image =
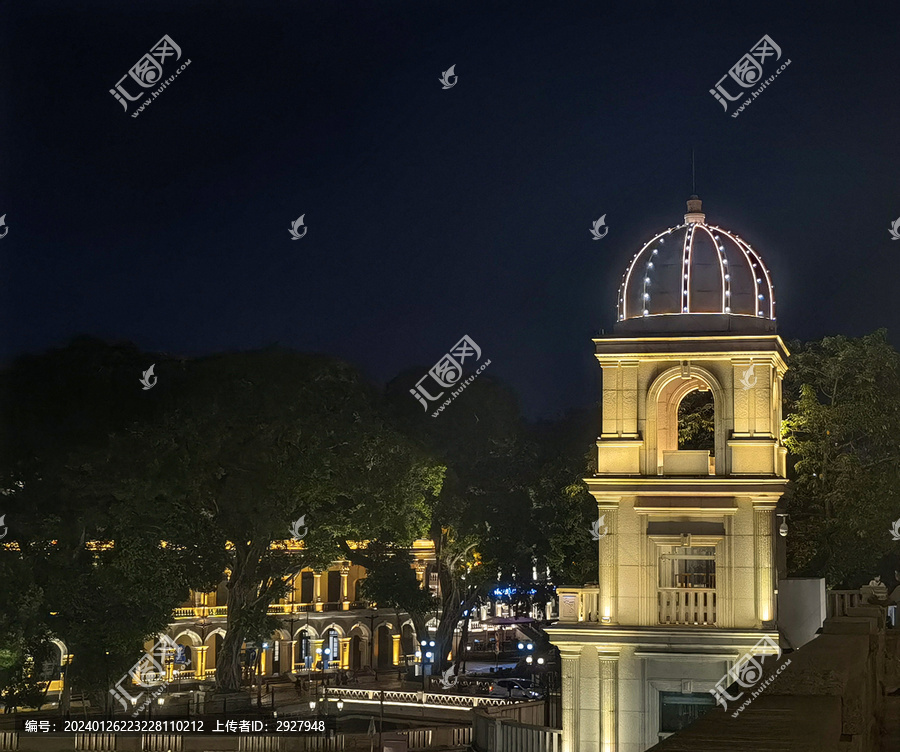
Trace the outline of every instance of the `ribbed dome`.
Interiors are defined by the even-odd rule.
[[[716,314],[717,323],[707,320],[712,329],[722,329],[722,317],[753,317],[767,322],[765,326],[749,325],[754,329],[774,330],[775,307],[771,277],[757,252],[743,239],[729,231],[706,223],[699,198],[692,195],[684,223],[656,235],[634,256],[625,273],[618,294],[618,323],[634,319],[644,319],[641,329],[662,328],[670,332],[683,327],[692,331],[704,327],[702,315]],[[645,319],[678,316],[681,321],[649,322]],[[725,327],[731,329],[741,322],[729,321]]]

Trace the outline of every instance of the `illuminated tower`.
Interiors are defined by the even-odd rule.
[[[549,631],[562,656],[563,698],[563,752],[642,752],[715,703],[711,690],[738,658],[764,636],[778,640],[775,622],[774,509],[785,488],[785,450],[780,440],[782,382],[788,353],[776,330],[772,279],[759,255],[743,238],[707,222],[698,196],[691,196],[683,223],[657,234],[632,257],[619,290],[617,323],[612,337],[593,340],[602,372],[602,428],[597,444],[597,474],[585,480],[603,519],[598,545],[599,573],[596,587],[559,588],[560,622]]]

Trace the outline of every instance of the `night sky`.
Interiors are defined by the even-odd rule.
[[[617,285],[630,258],[654,232],[681,223],[691,186],[691,148],[696,149],[696,187],[709,221],[733,230],[759,250],[774,276],[780,333],[785,339],[864,334],[883,326],[900,345],[900,245],[887,231],[900,212],[900,32],[896,4],[780,7],[741,3],[628,4],[520,2],[173,2],[51,2],[18,0],[0,8],[2,51],[0,207],[10,231],[0,242],[1,361],[88,334],[178,356],[248,349],[273,344],[344,357],[381,382],[410,367],[425,370],[467,333],[491,360],[489,374],[512,383],[532,419],[596,401],[598,372],[590,339],[615,322]],[[764,63],[766,77],[788,58],[792,62],[737,119],[726,113],[708,91],[766,33],[782,48],[782,60]],[[191,63],[136,119],[126,112],[108,91],[166,34],[182,49],[182,60],[163,63],[166,78],[189,58]],[[604,213],[609,233],[593,241],[589,227]],[[307,236],[292,241],[288,227],[304,214]],[[457,84],[445,90],[438,79],[454,64]]]

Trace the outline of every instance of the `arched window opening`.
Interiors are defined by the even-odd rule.
[[[715,456],[715,415],[713,398],[710,391],[697,389],[688,393],[680,402],[677,413],[678,429],[678,450],[710,450],[710,456]]]

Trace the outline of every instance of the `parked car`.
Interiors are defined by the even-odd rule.
[[[489,695],[495,697],[501,697],[517,699],[542,699],[543,693],[528,680],[524,679],[498,679],[490,685]]]

